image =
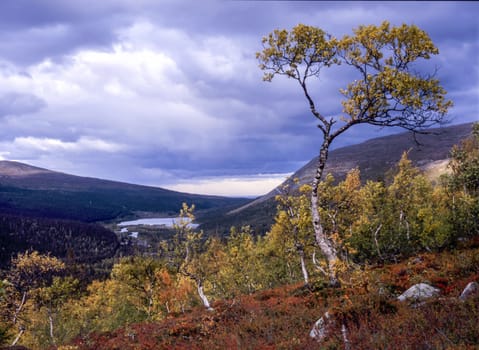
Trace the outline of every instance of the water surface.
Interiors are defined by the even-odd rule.
[[[174,224],[175,223],[179,223],[181,219],[182,218],[176,217],[166,217],[161,218],[148,218],[129,221],[124,221],[119,223],[118,226],[123,226],[146,225],[152,225],[150,226],[156,225],[167,226],[165,227],[172,228]],[[191,223],[190,222],[189,227],[194,228],[198,227],[200,225]]]

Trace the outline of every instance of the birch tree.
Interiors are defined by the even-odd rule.
[[[133,291],[133,295],[137,297],[138,301],[136,304],[138,310],[144,312],[148,320],[150,320],[155,316],[157,317],[158,311],[155,307],[155,295],[158,289],[161,285],[161,281],[159,273],[163,267],[161,263],[153,258],[149,257],[129,257],[131,258],[126,258],[113,266],[111,278],[122,283],[129,287]]]
[[[329,233],[325,230],[318,211],[318,189],[328,157],[330,146],[336,138],[355,125],[366,124],[382,127],[399,127],[415,132],[423,132],[429,127],[445,121],[447,111],[453,103],[445,98],[446,92],[434,75],[426,75],[418,72],[415,62],[429,59],[433,55],[437,55],[439,51],[426,32],[414,25],[391,26],[387,21],[379,25],[359,26],[352,35],[336,38],[317,27],[299,24],[290,31],[284,30],[275,30],[262,39],[263,49],[256,55],[264,74],[263,80],[270,82],[276,76],[284,76],[297,82],[307,102],[310,112],[315,119],[321,134],[321,143],[315,175],[312,182],[311,205],[312,220],[316,242],[327,261],[329,282],[333,286],[338,286],[339,282],[335,268],[339,258],[338,251]],[[352,81],[340,88],[342,111],[332,115],[326,115],[323,110],[324,103],[310,88],[312,80],[321,78],[323,70],[340,64]]]
[[[287,184],[281,190],[280,194],[275,197],[278,204],[278,212],[275,218],[275,223],[272,227],[271,231],[278,231],[282,240],[290,242],[300,259],[301,271],[305,285],[309,285],[309,278],[310,274],[306,263],[307,257],[306,249],[311,245],[310,235],[308,233],[311,229],[311,219],[309,209],[310,203],[308,195],[311,189],[309,185],[304,185],[299,188],[300,195],[294,195]],[[294,179],[295,184],[299,182],[299,179]]]
[[[35,251],[22,254],[19,253],[16,258],[12,259],[11,267],[7,275],[7,278],[12,287],[12,292],[11,299],[13,300],[11,321],[14,326],[18,327],[19,332],[13,341],[12,346],[16,344],[27,329],[28,320],[23,317],[24,310],[28,302],[40,289],[50,287],[54,278],[62,274],[65,270],[65,264],[56,258],[48,255],[42,255]],[[51,335],[53,333],[53,319],[49,315]]]
[[[198,294],[204,306],[208,310],[213,310],[210,304],[209,300],[204,291],[204,286],[208,272],[207,271],[207,264],[202,264],[201,259],[201,253],[204,241],[202,236],[203,232],[197,232],[190,226],[194,219],[194,204],[190,207],[184,202],[180,213],[180,221],[174,224],[176,233],[173,240],[174,260],[179,273],[194,281],[196,285]]]

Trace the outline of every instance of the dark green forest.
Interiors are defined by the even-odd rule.
[[[118,248],[118,240],[115,234],[101,225],[56,219],[52,219],[37,217],[17,216],[5,214],[0,214],[0,266],[4,268],[9,264],[12,257],[21,252],[34,250],[44,254],[51,254],[63,260],[67,259],[77,263],[93,263],[104,259],[113,257]]]

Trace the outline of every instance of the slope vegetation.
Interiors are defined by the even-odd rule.
[[[140,350],[147,349],[343,349],[344,345],[340,325],[331,324],[330,335],[320,344],[308,336],[314,323],[328,310],[334,317],[342,319],[348,325],[350,349],[475,349],[479,343],[477,328],[479,321],[479,293],[464,303],[457,298],[468,283],[479,279],[478,247],[437,254],[423,254],[398,264],[372,267],[364,271],[346,287],[340,290],[317,285],[309,289],[297,284],[240,296],[230,300],[219,300],[213,304],[214,311],[207,311],[201,308],[192,310],[185,314],[172,315],[160,322],[148,322],[130,325],[111,332],[91,334],[77,339],[68,349],[83,350],[106,349]],[[440,296],[418,306],[413,306],[397,301],[397,295],[419,281],[426,281],[441,290]]]

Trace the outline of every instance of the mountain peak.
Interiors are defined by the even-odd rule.
[[[22,163],[13,161],[0,161],[0,176],[27,176],[36,174],[47,173],[51,173],[51,171],[42,168],[36,167]]]

